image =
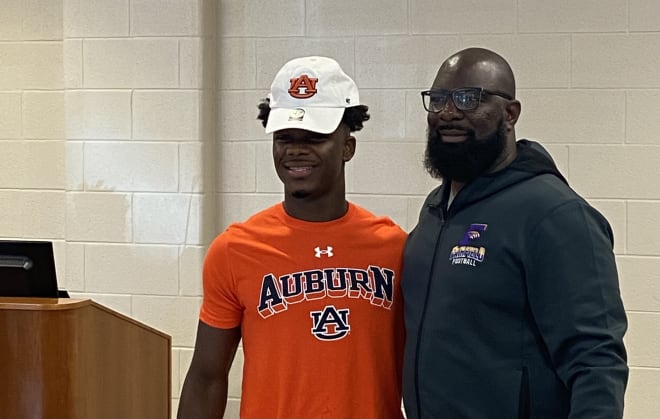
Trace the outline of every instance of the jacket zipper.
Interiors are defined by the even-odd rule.
[[[417,408],[418,418],[422,418],[421,403],[419,392],[419,355],[421,343],[421,339],[423,328],[425,323],[426,313],[430,290],[431,282],[432,281],[436,258],[434,257],[430,268],[429,277],[427,283],[426,292],[422,312],[422,316],[420,321],[419,330],[417,337],[415,355],[415,396]],[[433,255],[435,255],[437,251],[440,242],[440,238],[444,229],[446,218],[445,210],[439,206],[429,205],[430,208],[435,209],[435,211],[428,211],[435,213],[436,211],[441,223],[440,229],[437,235],[433,251]]]

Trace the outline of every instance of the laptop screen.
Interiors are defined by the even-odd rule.
[[[54,298],[58,297],[58,289],[52,243],[48,241],[6,241],[0,240],[0,296],[7,297],[49,297]]]

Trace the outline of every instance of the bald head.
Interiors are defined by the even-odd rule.
[[[515,125],[520,115],[522,105],[515,98],[515,80],[510,66],[503,57],[492,51],[482,48],[468,48],[455,53],[442,63],[430,91],[423,93],[427,110],[434,93],[437,106],[427,112],[428,132],[428,140],[426,160],[427,169],[435,176],[452,179],[452,189],[456,191],[465,183],[484,173],[497,171],[511,163],[516,157],[516,142]],[[480,88],[478,102],[466,95],[466,88]]]
[[[498,54],[490,50],[482,48],[468,48],[455,53],[444,61],[437,74],[433,87],[438,88],[450,89],[462,87],[479,87],[504,93],[515,98],[515,79],[511,68],[505,59]]]

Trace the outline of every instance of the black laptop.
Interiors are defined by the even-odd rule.
[[[46,297],[55,298],[68,296],[65,291],[58,291],[52,241],[14,241],[0,240],[0,296],[7,297]]]

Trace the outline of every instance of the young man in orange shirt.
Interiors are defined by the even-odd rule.
[[[284,201],[256,214],[243,223],[234,224],[216,238],[208,251],[203,270],[204,293],[194,355],[182,392],[178,418],[221,418],[226,407],[228,375],[240,338],[243,342],[244,364],[240,414],[242,418],[401,418],[401,369],[403,341],[402,303],[399,282],[405,233],[388,218],[377,216],[345,199],[345,165],[355,154],[356,140],[350,133],[360,130],[369,117],[366,106],[360,104],[358,88],[334,60],[323,57],[303,57],[287,62],[274,79],[268,99],[259,105],[259,118],[273,138],[273,157],[276,171],[284,186]]]

